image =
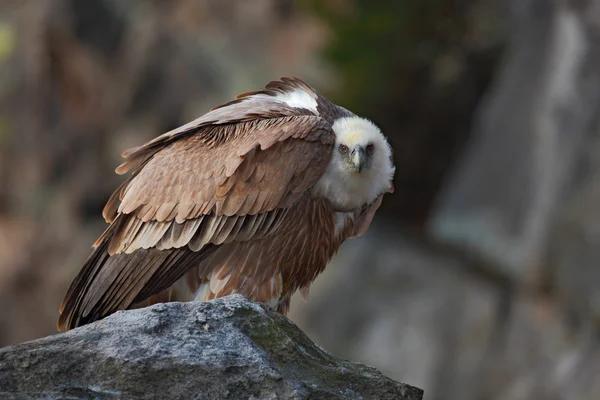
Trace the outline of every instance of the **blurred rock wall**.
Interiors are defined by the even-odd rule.
[[[599,399],[600,385],[596,377],[600,373],[599,306],[600,260],[597,223],[600,213],[598,192],[598,116],[600,112],[600,1],[577,2],[532,0],[513,3],[510,39],[492,83],[476,110],[467,145],[439,195],[424,235],[380,224],[363,238],[346,243],[324,279],[312,288],[313,299],[293,316],[313,339],[338,355],[377,366],[392,377],[424,388],[428,399]]]

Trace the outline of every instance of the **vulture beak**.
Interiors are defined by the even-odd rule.
[[[357,146],[352,152],[352,163],[357,172],[360,173],[364,167],[366,158],[366,156],[363,148],[359,146]]]

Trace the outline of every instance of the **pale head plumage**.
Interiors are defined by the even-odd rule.
[[[315,187],[315,192],[327,198],[337,210],[343,211],[358,208],[365,204],[375,201],[380,194],[390,191],[395,168],[391,159],[392,150],[385,137],[377,126],[369,120],[356,116],[338,118],[333,124],[332,128],[336,135],[336,145],[333,150],[331,160],[326,171]]]

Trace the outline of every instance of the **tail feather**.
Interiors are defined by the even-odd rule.
[[[78,314],[84,295],[88,290],[90,283],[93,282],[95,277],[108,256],[107,249],[107,242],[104,242],[94,249],[92,253],[88,258],[80,271],[70,285],[66,293],[60,308],[60,315],[57,323],[57,327],[59,331],[67,330],[80,325],[80,320]]]
[[[119,310],[127,309],[155,294],[170,287],[190,269],[198,265],[217,248],[209,244],[196,253],[187,247],[159,250],[155,248],[147,249],[139,249],[130,254],[109,255],[108,247],[113,233],[108,231],[89,257],[67,291],[61,307],[57,325],[58,331],[65,331],[103,318]]]

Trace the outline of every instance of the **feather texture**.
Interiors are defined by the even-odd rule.
[[[207,300],[235,293],[240,293],[250,298],[269,304],[274,298],[278,300],[276,304],[280,312],[287,312],[290,298],[296,290],[304,288],[304,293],[308,292],[308,286],[325,267],[343,240],[355,234],[355,225],[351,223],[346,224],[337,236],[331,233],[335,230],[334,213],[326,201],[319,198],[313,198],[308,195],[289,209],[279,228],[284,234],[273,235],[249,241],[235,241],[219,247],[213,254],[199,265],[191,269],[176,285],[179,289],[180,300],[193,298],[201,300]],[[164,297],[166,293],[158,293],[148,301],[153,303]]]
[[[336,139],[331,123],[337,118],[351,116],[350,112],[331,103],[304,82],[294,77],[268,83],[264,90],[245,93],[189,123],[123,153],[125,160],[116,170],[120,175],[131,170],[131,175],[114,191],[103,211],[103,216],[110,225],[94,244],[94,250],[68,289],[60,309],[58,329],[65,330],[97,320],[116,311],[164,301],[206,300],[236,292],[275,306],[286,313],[292,293],[299,289],[306,293],[310,284],[326,265],[344,239],[361,234],[366,230],[380,202],[352,212],[336,226],[335,213],[326,199],[310,193],[327,168]]]

